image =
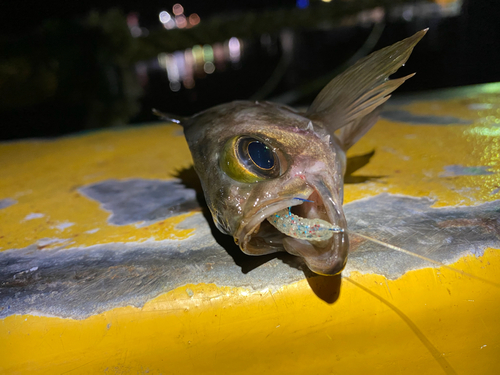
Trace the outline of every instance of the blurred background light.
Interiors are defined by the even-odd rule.
[[[161,13],[160,11],[159,18],[160,22],[164,24],[171,20],[171,15],[166,11],[162,11]]]
[[[234,37],[231,37],[228,43],[230,60],[233,62],[237,62],[239,61],[241,56],[241,52],[240,47],[241,49],[241,44],[238,38]]]
[[[296,4],[297,8],[302,9],[304,9],[308,7],[309,5],[309,0],[296,0]]]
[[[176,15],[175,20],[176,26],[181,29],[186,27],[187,26],[187,22],[186,17],[182,14],[180,15]]]
[[[177,4],[174,5],[172,9],[173,9],[173,14],[177,16],[183,14],[184,10],[183,6],[177,3]]]
[[[200,23],[200,18],[198,14],[194,13],[189,16],[189,23],[194,26]]]
[[[401,75],[418,71],[418,79],[409,80],[398,92],[413,91],[480,83],[500,81],[500,71],[494,62],[500,60],[500,26],[497,15],[500,2],[448,0],[400,0],[392,2],[385,0],[261,0],[253,2],[205,2],[193,0],[181,3],[163,3],[116,0],[119,9],[110,8],[110,3],[82,0],[67,7],[53,7],[48,3],[30,6],[30,12],[20,11],[19,1],[7,0],[7,7],[3,4],[4,14],[19,14],[3,18],[0,28],[0,114],[9,127],[0,127],[2,138],[63,134],[84,129],[155,120],[149,109],[155,107],[168,112],[189,115],[217,104],[237,99],[274,100],[293,105],[307,105],[330,79],[358,59],[426,27],[431,29],[417,47]]]

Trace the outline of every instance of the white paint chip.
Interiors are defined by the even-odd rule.
[[[40,213],[29,213],[23,220],[23,221],[27,221],[29,220],[41,218],[45,216],[44,214]]]
[[[65,222],[58,224],[52,227],[57,229],[61,231],[62,231],[74,225],[74,223],[68,222]]]

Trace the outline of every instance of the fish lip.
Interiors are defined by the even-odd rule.
[[[258,210],[252,217],[249,222],[239,226],[234,236],[235,241],[239,244],[242,251],[249,255],[263,255],[276,252],[276,249],[271,249],[270,251],[266,252],[255,253],[247,251],[246,247],[252,235],[257,227],[273,214],[283,209],[302,204],[302,202],[297,198],[308,199],[303,194],[297,197],[281,199],[277,199],[270,202],[266,202],[266,205]]]
[[[310,270],[320,275],[335,275],[340,273],[346,265],[349,243],[347,233],[347,225],[340,201],[340,197],[332,193],[319,176],[308,180],[309,189],[307,193],[290,198],[286,198],[268,202],[254,214],[248,222],[240,226],[234,236],[242,251],[250,255],[262,255],[279,251],[286,251],[302,258]],[[293,206],[298,206],[305,203],[299,199],[309,199],[314,193],[318,194],[326,211],[329,222],[343,229],[343,233],[335,233],[331,238],[320,245],[312,241],[301,240],[282,234],[282,245],[274,247],[270,245],[257,249],[251,249],[250,241],[255,234],[255,230],[270,216],[280,210]]]

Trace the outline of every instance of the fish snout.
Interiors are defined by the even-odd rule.
[[[347,230],[347,224],[342,206],[342,186],[338,186],[333,183],[333,180],[324,175],[309,175],[307,181],[314,187],[314,191],[308,199],[315,203],[306,202],[302,209],[302,214],[309,218],[319,217],[330,224],[330,237],[322,241],[316,241],[296,242],[294,238],[288,238],[284,240],[284,246],[286,250],[291,249],[296,252],[301,256],[307,265],[313,272],[323,275],[335,275],[340,273],[344,268],[346,264],[349,250],[349,240]]]
[[[315,273],[326,276],[332,276],[341,273],[345,266],[347,261],[347,257],[349,246],[348,236],[345,231],[340,233],[335,234],[329,243],[324,244],[324,247],[307,241],[290,238],[285,238],[283,242],[286,251],[302,258],[309,269]]]
[[[261,255],[284,250],[293,255],[301,257],[309,268],[314,272],[323,275],[334,275],[340,273],[345,266],[349,248],[346,220],[342,208],[341,189],[334,189],[334,185],[328,182],[328,177],[317,175],[310,175],[306,180],[302,180],[303,186],[296,185],[294,189],[288,189],[285,196],[263,205],[258,211],[253,213],[240,228],[234,236],[242,251],[250,255]]]

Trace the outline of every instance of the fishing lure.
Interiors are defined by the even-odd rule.
[[[343,229],[335,226],[324,220],[318,219],[310,219],[301,217],[296,215],[291,212],[291,207],[288,207],[288,209],[284,209],[275,213],[267,219],[271,224],[282,233],[295,238],[311,241],[324,241],[330,239],[334,233],[343,233]],[[313,202],[305,199],[296,198],[302,201]]]

